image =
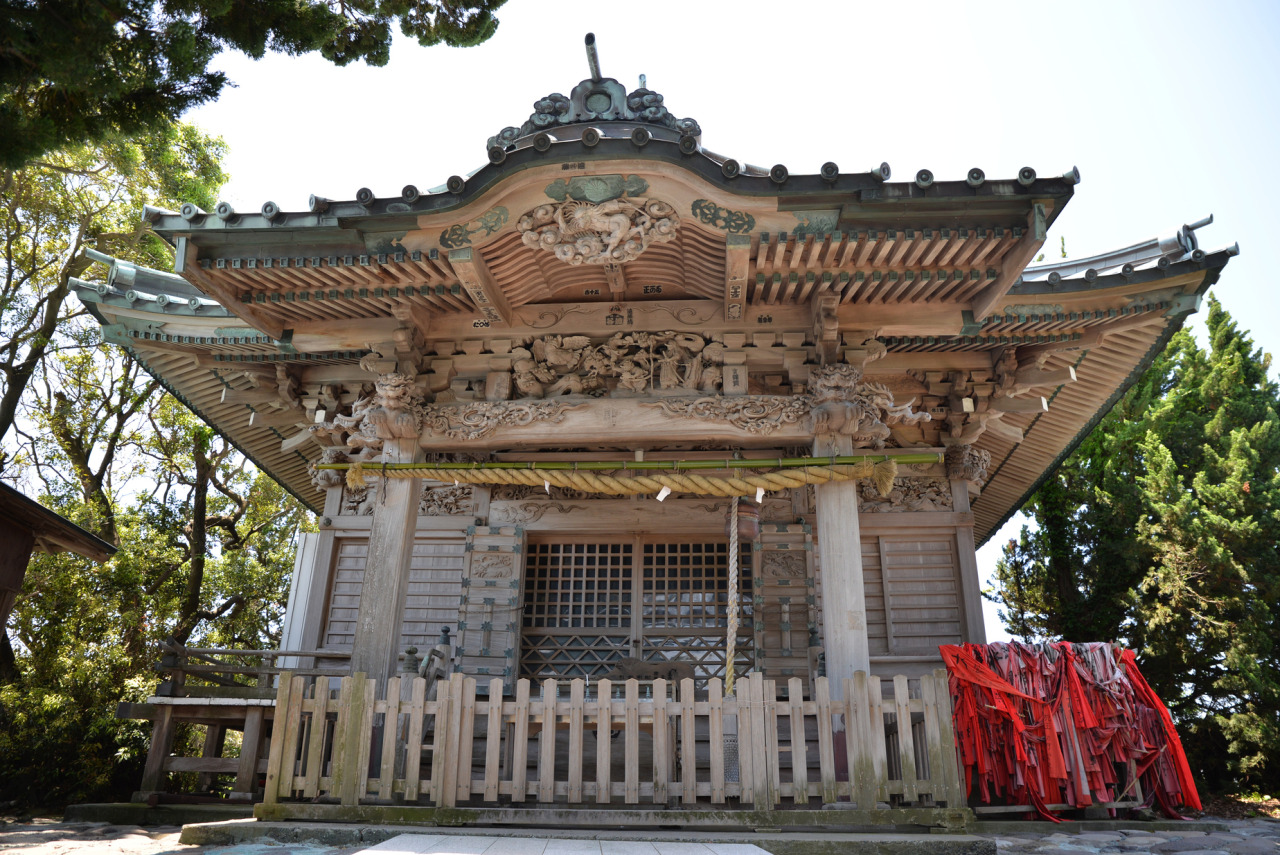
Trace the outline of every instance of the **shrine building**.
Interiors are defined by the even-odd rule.
[[[854,674],[916,679],[941,667],[938,645],[985,640],[975,553],[1089,432],[1196,309],[1236,248],[1202,249],[1193,223],[1094,257],[1032,265],[1081,178],[1076,170],[893,176],[887,163],[868,171],[829,161],[814,173],[752,166],[703,148],[703,129],[656,92],[601,76],[592,50],[592,75],[507,128],[475,128],[481,168],[438,187],[383,197],[363,188],[350,199],[311,198],[308,210],[146,209],[144,218],[177,252],[172,274],[112,261],[107,284],[71,283],[112,341],[317,515],[319,532],[302,535],[281,647],[298,667],[335,665],[384,684],[449,633],[451,670],[480,681],[552,680],[692,677],[697,687],[733,672],[800,686],[807,700],[821,675],[838,701]]]

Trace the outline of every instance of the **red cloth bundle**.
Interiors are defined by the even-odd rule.
[[[958,750],[969,793],[976,787],[984,804],[999,796],[1014,805],[1026,805],[1044,818],[1059,821],[1048,805],[1061,804],[1077,807],[1134,799],[1134,781],[1140,781],[1144,806],[1156,802],[1167,815],[1177,818],[1175,807],[1181,803],[1198,810],[1201,806],[1183,749],[1168,712],[1138,670],[1133,652],[1104,643],[1075,644],[1064,642],[1034,645],[1015,643],[944,645],[940,649],[948,669]],[[1127,769],[1123,788],[1116,768]]]

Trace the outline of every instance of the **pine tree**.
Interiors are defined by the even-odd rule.
[[[1269,376],[1271,361],[1213,299],[1207,317],[1210,347],[1206,351],[1184,330],[1091,435],[1040,488],[1025,509],[1036,524],[1007,546],[997,572],[998,597],[1010,629],[1025,638],[1052,637],[1083,641],[1118,639],[1139,651],[1142,670],[1188,734],[1187,745],[1205,785],[1276,785],[1280,777],[1280,619],[1280,388]]]
[[[134,135],[178,118],[186,109],[216,98],[228,81],[223,73],[209,70],[210,61],[223,49],[237,50],[259,59],[268,50],[294,55],[317,51],[339,66],[359,59],[378,67],[388,62],[393,24],[423,45],[470,46],[492,37],[499,23],[493,13],[506,0],[347,0],[340,4],[319,0],[0,0],[0,168],[17,169],[51,151],[74,145],[100,143],[114,134]]]

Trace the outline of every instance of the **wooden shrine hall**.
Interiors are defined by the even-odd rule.
[[[106,335],[318,515],[319,533],[302,535],[281,649],[266,657],[265,718],[275,721],[270,753],[217,767],[281,811],[292,795],[338,794],[345,804],[550,802],[823,800],[964,806],[946,754],[949,722],[938,645],[984,640],[975,552],[1089,431],[1199,304],[1236,249],[1202,250],[1193,224],[1095,257],[1029,267],[1080,180],[1079,172],[938,178],[927,170],[894,181],[887,164],[857,172],[826,162],[816,174],[754,167],[704,149],[699,122],[671,113],[662,94],[602,76],[589,38],[590,78],[537,101],[528,120],[490,136],[483,168],[430,190],[311,199],[309,210],[147,209],[143,217],[177,252],[173,274],[113,261],[106,283],[72,282]],[[415,666],[447,629],[436,684],[412,689]],[[776,749],[792,740],[789,760],[749,759],[745,733]],[[654,757],[631,770],[632,741],[608,751],[608,732],[623,729]],[[751,732],[750,699],[765,705]],[[738,691],[724,686],[731,655]],[[558,761],[556,732],[572,742]],[[716,756],[732,742],[741,757]]]

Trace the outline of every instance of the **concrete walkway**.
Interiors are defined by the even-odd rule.
[[[1280,822],[1265,820],[1221,820],[1213,831],[1169,823],[1152,830],[1090,823],[1088,828],[1050,828],[1045,824],[1000,823],[1000,828],[963,836],[941,835],[746,833],[726,835],[704,832],[594,830],[558,831],[550,838],[545,830],[504,829],[502,835],[486,828],[406,835],[401,827],[353,827],[294,824],[257,824],[261,837],[182,844],[176,827],[143,827],[84,822],[72,823],[39,820],[0,824],[0,852],[27,855],[359,855],[407,855],[419,853],[439,855],[723,855],[797,855],[801,853],[903,855],[917,852],[932,855],[979,855],[983,852],[1005,855],[1280,855]],[[723,841],[728,836],[753,839],[755,843]],[[237,826],[234,822],[204,827]]]
[[[506,837],[428,834],[404,834],[361,851],[383,855],[499,855],[770,855],[766,851],[754,845],[738,843],[711,843],[568,839],[549,837]]]

